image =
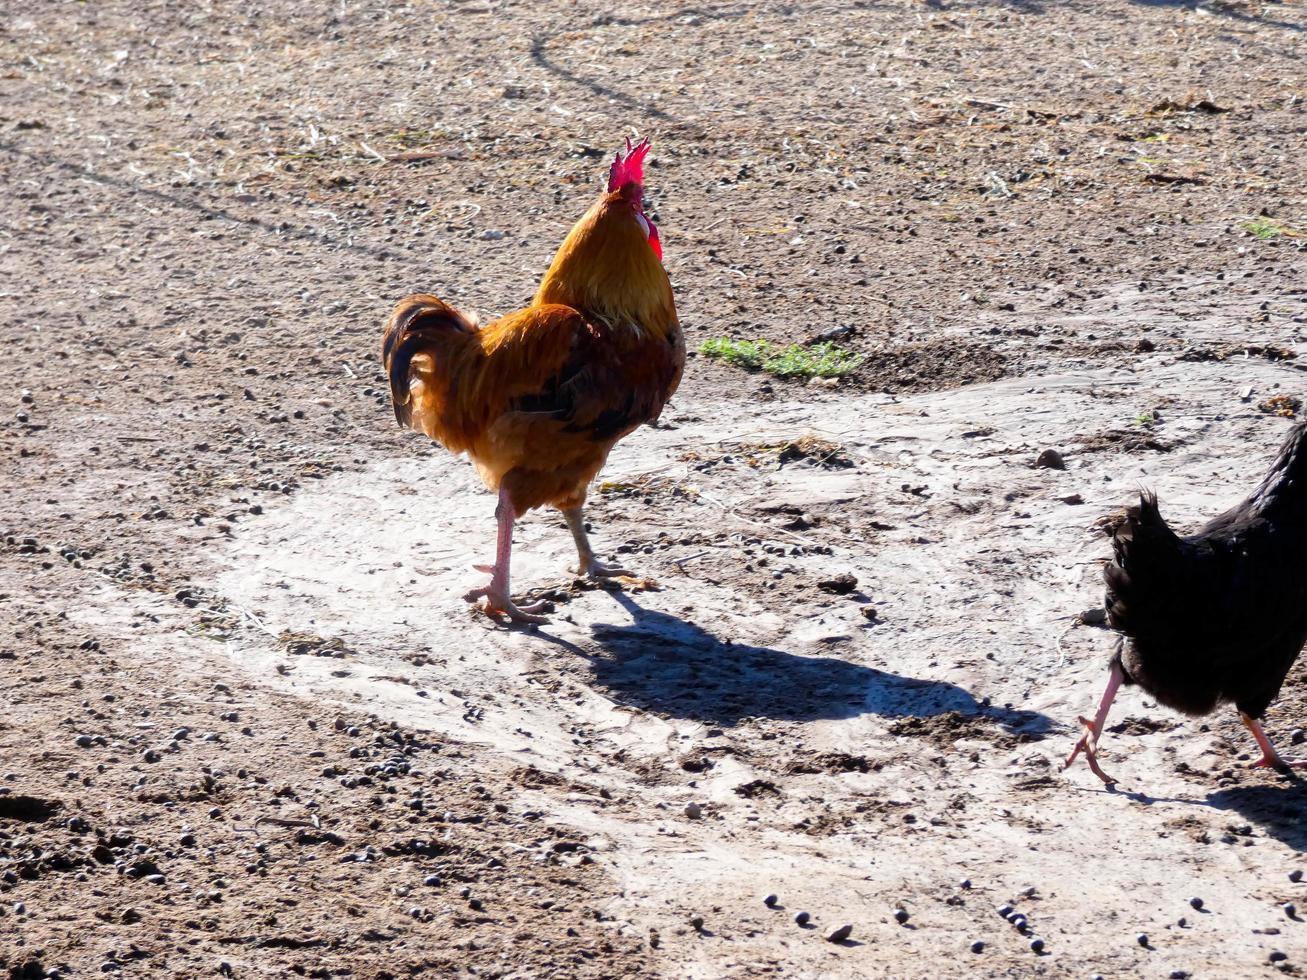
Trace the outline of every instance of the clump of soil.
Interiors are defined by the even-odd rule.
[[[1091,434],[1080,434],[1073,437],[1072,441],[1081,453],[1118,452],[1131,453],[1146,452],[1169,453],[1179,446],[1180,442],[1161,439],[1152,431],[1144,426],[1133,429],[1110,429]]]
[[[1273,362],[1295,359],[1298,355],[1294,350],[1276,345],[1256,344],[1225,344],[1221,345],[1203,345],[1192,347],[1179,356],[1181,360],[1198,362],[1213,361],[1224,361],[1234,357],[1260,357]]]
[[[1009,368],[1009,357],[992,347],[951,338],[907,345],[874,347],[862,352],[865,359],[851,379],[863,388],[897,393],[942,390],[978,383],[995,381],[1007,375]]]
[[[938,748],[947,748],[961,740],[983,740],[1010,747],[1016,740],[1002,731],[996,720],[984,715],[967,715],[955,710],[935,715],[908,717],[895,722],[888,727],[890,734],[923,739]]]

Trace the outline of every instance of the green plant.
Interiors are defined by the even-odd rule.
[[[1270,240],[1283,235],[1293,237],[1297,237],[1298,232],[1272,219],[1263,217],[1258,217],[1244,223],[1241,227],[1259,240]]]
[[[723,360],[738,367],[749,369],[756,369],[761,367],[768,345],[766,341],[735,341],[728,338],[711,338],[703,342],[699,348],[699,352],[707,356]]]
[[[764,340],[740,341],[724,338],[711,338],[700,345],[699,352],[707,356],[720,359],[741,368],[752,370],[760,369],[781,377],[807,378],[816,377],[840,377],[853,371],[863,362],[863,356],[843,348],[831,341],[808,346],[796,344],[782,347]]]

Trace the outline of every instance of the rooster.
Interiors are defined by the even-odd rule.
[[[1130,507],[1113,537],[1114,560],[1105,566],[1107,620],[1122,636],[1112,660],[1108,684],[1094,720],[1079,718],[1086,731],[1066,760],[1064,770],[1083,752],[1092,771],[1109,786],[1115,782],[1101,770],[1096,755],[1097,741],[1119,686],[1137,684],[1167,707],[1195,716],[1207,715],[1220,704],[1232,702],[1263,755],[1254,765],[1280,769],[1307,767],[1307,761],[1284,760],[1267,737],[1259,720],[1279,691],[1307,638],[1307,423],[1301,422],[1290,434],[1266,477],[1248,498],[1188,537],[1179,537],[1162,518],[1154,495],[1145,492],[1138,505]]]
[[[547,621],[537,614],[543,603],[518,607],[510,594],[510,560],[514,520],[529,510],[549,504],[561,511],[575,541],[581,576],[608,577],[630,573],[598,561],[586,535],[582,511],[588,488],[616,442],[642,424],[656,419],[680,382],[686,350],[656,228],[643,209],[643,163],[650,146],[647,139],[632,148],[629,138],[609,168],[607,189],[572,228],[555,255],[530,305],[480,327],[468,316],[431,294],[409,295],[398,304],[385,327],[382,352],[397,423],[422,432],[454,453],[468,453],[487,488],[498,492],[495,564],[475,567],[491,575],[489,584],[466,593],[465,601],[486,600],[486,610],[523,624]]]

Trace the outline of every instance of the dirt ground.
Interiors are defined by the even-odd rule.
[[[1251,977],[1307,971],[1307,927],[1282,904],[1307,905],[1303,782],[1247,768],[1252,746],[1231,712],[1189,721],[1127,691],[1104,744],[1117,792],[1059,764],[1100,692],[1112,636],[1075,619],[1101,602],[1102,519],[1150,485],[1177,526],[1192,527],[1250,489],[1291,423],[1259,405],[1303,395],[1307,322],[1307,8],[1297,2],[863,0],[850,3],[207,2],[6,0],[0,22],[0,390],[5,502],[0,522],[0,977],[1081,977]],[[556,602],[550,626],[509,631],[459,600],[493,546],[493,503],[465,462],[394,426],[377,361],[381,325],[396,298],[422,287],[489,317],[529,298],[555,246],[598,189],[608,153],[633,131],[655,139],[647,182],[690,348],[715,335],[797,342],[839,329],[864,366],[836,385],[791,383],[694,357],[669,412],[618,446],[589,505],[598,547],[656,580],[657,589],[583,590],[566,575],[570,542],[556,513],[531,514],[519,528],[514,582]],[[1300,666],[1267,719],[1273,738],[1300,741],[1307,686]],[[1032,467],[1045,448],[1060,450],[1065,470]],[[1003,904],[1028,916],[1024,935],[995,912]]]

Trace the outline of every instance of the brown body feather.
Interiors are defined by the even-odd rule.
[[[531,305],[481,327],[435,296],[420,293],[403,299],[392,314],[382,343],[397,422],[423,432],[452,451],[469,453],[489,489],[506,488],[516,513],[547,504],[563,508],[578,506],[615,442],[641,424],[656,418],[679,383],[686,353],[667,276],[636,220],[627,196],[618,190],[602,196],[576,225],[560,248]]]

